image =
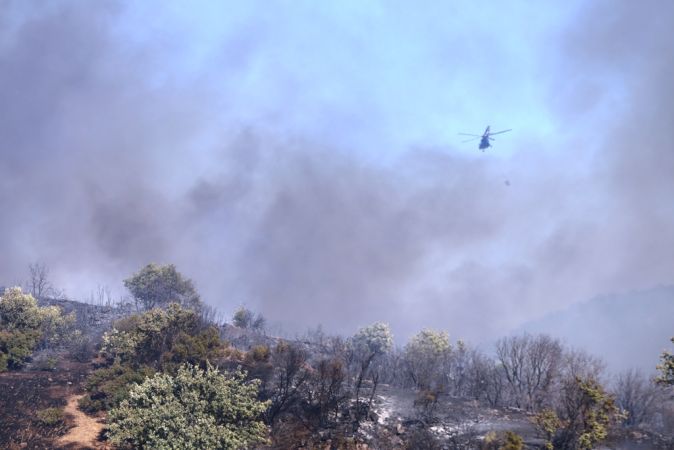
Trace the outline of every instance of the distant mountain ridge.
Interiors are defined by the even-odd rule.
[[[571,346],[581,348],[601,358],[607,363],[609,371],[616,372],[631,368],[638,368],[649,374],[655,371],[661,352],[670,346],[669,340],[674,334],[674,286],[661,286],[647,290],[602,296],[547,315],[541,319],[529,322],[519,328],[517,332],[544,333],[559,338]]]

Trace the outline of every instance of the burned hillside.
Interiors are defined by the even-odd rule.
[[[106,448],[154,448],[169,445],[197,445],[202,448],[491,449],[510,445],[520,449],[557,448],[668,448],[673,442],[674,410],[664,354],[659,384],[638,372],[623,373],[612,380],[599,357],[568,347],[550,336],[525,334],[501,338],[491,352],[482,351],[461,340],[452,342],[447,333],[424,328],[404,346],[396,346],[389,325],[379,322],[366,326],[350,337],[331,335],[316,327],[294,338],[280,338],[266,332],[264,317],[242,307],[227,321],[202,303],[193,284],[172,266],[148,265],[124,281],[132,295],[126,302],[89,304],[63,299],[42,298],[39,302],[19,288],[6,289],[0,302],[1,360],[5,362],[0,379],[5,388],[6,430],[0,438],[4,446],[38,448],[63,442],[80,426],[64,408],[69,402],[101,424],[96,438],[76,445]],[[186,425],[194,432],[175,441]],[[222,389],[206,395],[207,385]],[[209,401],[195,403],[202,394]]]

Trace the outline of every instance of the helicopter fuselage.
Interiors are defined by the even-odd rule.
[[[511,129],[504,130],[492,133],[490,130],[490,126],[487,126],[483,134],[479,135],[466,133],[459,133],[459,135],[472,136],[472,138],[463,142],[470,142],[475,140],[480,139],[479,149],[483,151],[491,146],[490,141],[494,141],[493,135],[499,134],[511,131]]]
[[[489,142],[490,126],[487,126],[484,133],[481,138],[480,144],[479,145],[479,149],[484,151],[486,149],[491,146]]]

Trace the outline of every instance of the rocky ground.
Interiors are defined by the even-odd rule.
[[[391,442],[399,448],[403,448],[403,442],[408,441],[416,435],[425,435],[424,440],[436,443],[439,448],[477,448],[486,435],[493,432],[513,431],[526,438],[526,443],[532,448],[537,448],[544,442],[536,434],[529,415],[519,410],[487,408],[472,400],[442,396],[431,410],[419,408],[415,403],[416,393],[411,390],[382,385],[378,391],[374,408],[374,422],[363,424],[363,432],[365,439],[370,441],[373,448],[383,448],[377,436],[388,435]],[[429,448],[437,448],[430,444]]]
[[[415,404],[416,394],[409,390],[382,385],[378,391],[374,408],[373,422],[362,424],[361,434],[371,448],[405,448],[402,443],[420,435],[419,448],[438,449],[478,449],[489,433],[511,431],[523,437],[526,449],[538,449],[543,448],[544,441],[531,422],[531,414],[512,408],[488,408],[473,400],[444,396],[439,399],[431,418],[426,417]],[[633,430],[624,430],[614,436],[599,449],[606,450],[674,450],[674,441],[657,433]]]

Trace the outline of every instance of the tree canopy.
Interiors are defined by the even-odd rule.
[[[191,280],[186,278],[178,272],[173,264],[161,265],[150,263],[124,281],[124,285],[129,290],[136,301],[146,309],[151,309],[155,307],[164,307],[173,301],[195,309],[200,303],[200,298]]]
[[[368,354],[378,355],[386,353],[391,350],[393,343],[393,336],[388,324],[378,322],[360,329],[352,338],[352,344],[355,350]]]
[[[664,351],[661,356],[661,364],[657,366],[657,367],[660,372],[660,374],[657,379],[657,382],[664,385],[674,386],[674,354],[668,351]],[[674,343],[674,337],[672,337],[670,342]]]

